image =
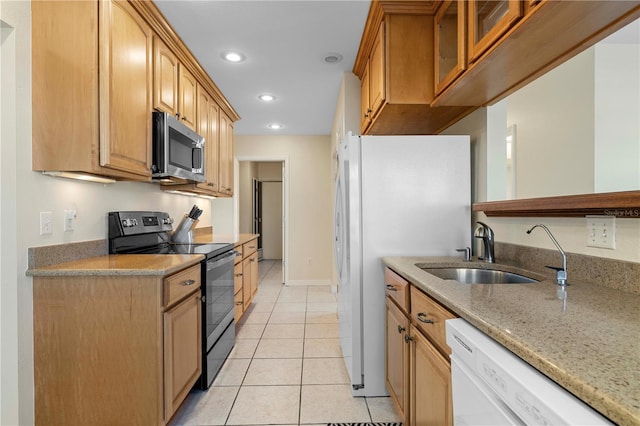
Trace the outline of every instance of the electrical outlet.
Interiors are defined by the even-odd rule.
[[[615,216],[586,216],[587,224],[587,246],[600,248],[615,249]]]
[[[52,212],[40,212],[40,235],[48,235],[53,233],[53,216]]]

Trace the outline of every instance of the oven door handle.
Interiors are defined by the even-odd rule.
[[[208,271],[218,267],[226,263],[230,262],[234,260],[237,253],[235,250],[229,252],[210,260],[206,261]]]

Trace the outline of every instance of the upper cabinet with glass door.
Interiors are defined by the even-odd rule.
[[[440,5],[435,16],[434,35],[434,52],[435,82],[436,94],[438,94],[453,82],[467,67],[466,50],[466,0],[446,0]]]
[[[473,0],[469,2],[469,57],[471,62],[475,61],[478,57],[511,28],[522,15],[522,5],[520,0]]]

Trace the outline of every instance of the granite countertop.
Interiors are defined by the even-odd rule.
[[[480,261],[464,262],[456,257],[385,257],[382,262],[456,314],[468,321],[566,389],[616,423],[627,425],[640,425],[640,295],[625,292],[597,285],[570,281],[565,292],[546,276],[500,264],[491,265]],[[422,270],[415,265],[424,263],[434,267],[459,266],[476,266],[502,269],[540,279],[541,283],[511,285],[461,284],[455,281],[443,280]]]
[[[259,234],[240,234],[236,235],[226,234],[213,234],[205,230],[203,231],[196,232],[194,236],[194,243],[231,243],[235,246],[241,245],[254,239],[258,238]]]
[[[115,275],[132,276],[166,276],[201,262],[205,256],[198,254],[120,254],[93,257],[62,263],[30,269],[25,272],[29,276],[111,276]]]

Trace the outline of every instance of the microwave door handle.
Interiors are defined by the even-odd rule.
[[[197,146],[192,149],[192,169],[196,170],[200,170],[203,169],[203,151],[202,147]]]

